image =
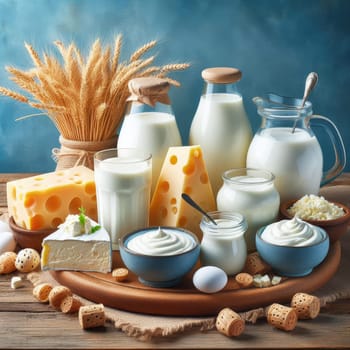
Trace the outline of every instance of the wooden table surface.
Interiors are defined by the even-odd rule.
[[[0,349],[54,349],[91,349],[176,348],[196,349],[203,348],[211,349],[228,348],[257,348],[261,349],[284,348],[350,348],[350,299],[337,301],[324,307],[316,320],[299,322],[297,328],[291,332],[284,332],[273,328],[267,324],[265,320],[259,320],[255,325],[247,324],[244,334],[238,338],[233,339],[226,337],[214,330],[203,333],[197,330],[166,338],[157,339],[150,342],[140,342],[126,335],[109,324],[103,329],[84,331],[80,328],[76,315],[65,315],[52,309],[48,305],[39,303],[31,296],[32,287],[29,281],[26,281],[25,287],[15,290],[10,289],[11,275],[2,275],[0,279]],[[8,180],[23,177],[30,174],[0,174],[0,213],[6,212],[6,196],[5,185]],[[331,184],[350,184],[350,174],[345,174]]]

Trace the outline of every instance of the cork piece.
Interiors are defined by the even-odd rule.
[[[229,308],[223,308],[219,313],[216,319],[216,327],[219,332],[229,337],[234,337],[238,336],[243,333],[243,332],[245,328],[245,324],[244,320],[240,317],[241,316]]]
[[[238,283],[241,288],[248,288],[252,286],[253,284],[254,279],[253,276],[247,273],[242,272],[242,273],[237,274],[235,277],[236,282]]]
[[[27,248],[23,249],[18,252],[16,260],[15,265],[18,271],[26,273],[34,270],[39,266],[40,262],[40,257],[39,253],[35,250],[31,248]]]
[[[49,295],[53,287],[51,284],[47,283],[42,283],[38,285],[33,289],[33,296],[39,301],[43,303],[45,303],[49,301]]]
[[[65,298],[68,296],[72,296],[72,293],[70,289],[66,287],[62,286],[56,286],[50,291],[49,296],[49,304],[56,309],[60,309],[61,304],[64,298]]]
[[[79,311],[79,310],[82,305],[81,301],[73,296],[66,296],[62,301],[60,305],[60,308],[63,313],[75,313]]]
[[[15,265],[17,254],[13,252],[6,252],[0,255],[0,274],[8,274],[13,272],[16,271],[16,267]]]
[[[280,304],[274,303],[268,309],[267,316],[267,320],[269,324],[277,328],[282,330],[289,331],[293,330],[296,326],[298,318],[296,313],[293,308],[285,306]]]
[[[202,73],[202,78],[206,81],[210,83],[224,84],[227,83],[234,83],[240,80],[242,76],[242,74],[240,70],[236,68],[226,67],[211,67],[213,68],[208,68],[203,70]]]
[[[296,311],[298,319],[312,319],[316,318],[319,314],[320,310],[320,301],[318,297],[305,293],[296,293],[293,297],[291,301],[291,307]]]
[[[99,327],[104,326],[105,322],[105,318],[104,305],[102,304],[93,304],[95,305],[91,305],[81,306],[79,310],[79,320],[80,326],[84,329]]]
[[[126,280],[128,276],[128,269],[124,268],[117,268],[112,271],[112,275],[115,279],[116,281],[121,282]]]
[[[269,265],[261,259],[257,251],[248,255],[246,261],[245,266],[243,270],[248,273],[252,275],[265,274],[271,270],[271,269],[270,265]]]

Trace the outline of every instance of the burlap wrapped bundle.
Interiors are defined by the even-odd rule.
[[[94,168],[94,154],[99,151],[111,148],[115,148],[117,144],[117,136],[112,138],[100,141],[78,141],[65,139],[62,135],[58,138],[61,145],[61,148],[54,148],[52,151],[52,155],[53,159],[57,162],[56,170],[61,170],[69,168],[80,165],[83,165],[93,170]]]

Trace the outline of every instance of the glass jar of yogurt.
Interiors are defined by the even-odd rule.
[[[274,185],[274,176],[271,172],[258,169],[246,168],[226,170],[222,176],[224,181],[223,185],[219,191],[217,197],[217,208],[221,211],[232,211],[241,213],[247,219],[248,228],[245,236],[248,252],[255,251],[255,234],[259,228],[273,222],[277,218],[280,202],[279,194]]]
[[[246,220],[242,214],[222,211],[216,211],[208,213],[213,220],[215,221],[216,225],[205,216],[201,219],[200,227],[203,233],[203,238],[201,242],[201,248],[200,259],[202,265],[212,266],[216,266],[222,269],[229,275],[233,275],[241,272],[245,264],[247,253],[246,243],[244,237],[247,227]]]

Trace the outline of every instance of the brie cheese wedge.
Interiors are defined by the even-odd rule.
[[[75,237],[61,226],[59,229],[45,238],[42,243],[41,264],[42,270],[63,270],[84,271],[108,273],[112,270],[112,249],[110,237],[107,231],[102,227],[95,232],[91,233],[85,233]],[[90,219],[92,225],[99,225],[96,223]]]

